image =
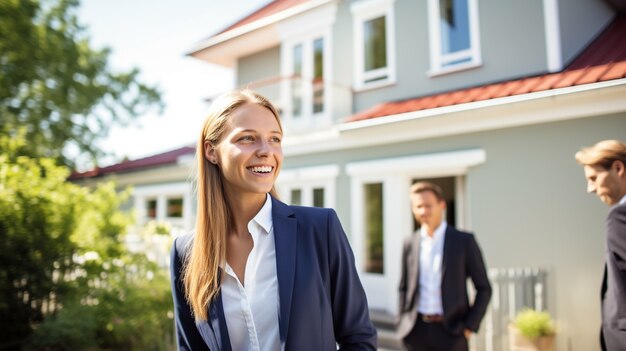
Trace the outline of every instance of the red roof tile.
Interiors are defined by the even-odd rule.
[[[626,15],[619,15],[606,30],[567,67],[563,71],[556,73],[551,73],[509,81],[490,84],[427,96],[413,98],[400,101],[382,103],[371,108],[360,112],[348,118],[346,122],[351,122],[410,112],[471,102],[529,93],[617,79],[626,77]]]
[[[195,152],[195,147],[188,146],[181,148],[135,160],[127,161],[101,168],[97,167],[87,172],[75,172],[69,176],[69,180],[74,180],[104,176],[104,175],[112,173],[121,173],[151,168],[171,164],[176,164],[180,156],[189,155],[193,155]]]
[[[599,66],[591,67],[585,71],[585,73],[574,83],[577,85],[587,84],[594,83],[600,81],[602,76],[608,71],[609,67],[608,65],[601,65]]]
[[[625,61],[619,62],[610,66],[606,73],[600,78],[603,80],[607,80],[618,79],[626,77],[626,59]]]

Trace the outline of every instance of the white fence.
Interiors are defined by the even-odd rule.
[[[547,310],[547,284],[548,270],[537,268],[519,268],[499,269],[491,268],[488,273],[493,292],[492,299],[486,314],[481,324],[481,329],[472,342],[470,347],[472,351],[509,351],[508,326],[513,320],[518,311],[526,307],[538,310]]]

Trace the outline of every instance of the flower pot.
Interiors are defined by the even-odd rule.
[[[555,347],[555,335],[542,336],[532,339],[527,338],[520,334],[518,330],[513,326],[510,325],[508,329],[509,333],[509,347],[510,351],[554,351]]]

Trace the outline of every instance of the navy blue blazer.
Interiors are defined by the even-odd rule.
[[[282,350],[307,351],[336,350],[338,344],[340,350],[376,350],[376,330],[371,323],[365,294],[355,268],[353,253],[335,211],[330,209],[289,206],[272,197],[272,210],[280,307],[279,316],[279,330]],[[176,239],[172,249],[171,264],[172,289],[175,313],[175,325],[179,350],[198,350],[227,351],[231,350],[221,294],[208,306],[208,321],[195,321],[185,297],[181,275],[184,258],[192,244],[192,235],[185,235]]]

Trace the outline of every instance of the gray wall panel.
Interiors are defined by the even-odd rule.
[[[276,78],[280,76],[280,47],[278,46],[238,59],[236,83],[237,87],[246,87],[249,83],[267,79]],[[280,84],[276,82],[272,84],[256,87],[255,91],[259,92],[274,102],[278,102],[280,95]]]

